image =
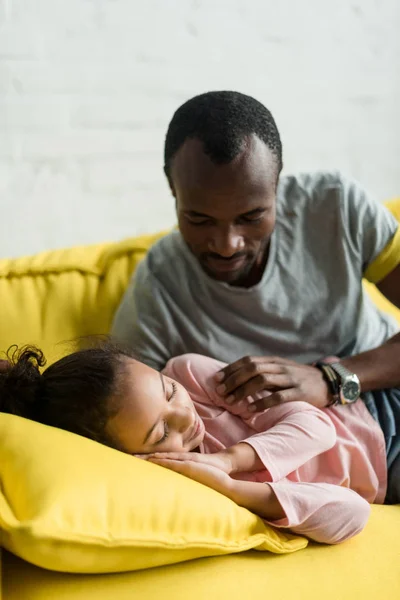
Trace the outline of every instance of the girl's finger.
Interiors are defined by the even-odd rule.
[[[191,454],[193,453],[181,452],[165,452],[161,453],[154,453],[147,455],[152,458],[165,459],[182,461],[183,460],[190,460],[192,459]]]

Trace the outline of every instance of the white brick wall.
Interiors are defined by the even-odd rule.
[[[400,0],[307,0],[145,0],[0,0],[0,256],[13,256],[61,246],[112,239],[171,226],[174,220],[173,204],[162,171],[162,149],[167,124],[177,106],[192,95],[212,89],[234,89],[254,95],[272,110],[283,135],[285,171],[336,167],[357,178],[381,199],[400,193]]]

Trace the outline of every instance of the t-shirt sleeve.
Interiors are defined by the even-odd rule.
[[[273,490],[287,517],[276,521],[266,521],[278,528],[288,528],[294,533],[300,534],[320,543],[331,544],[338,544],[356,535],[366,526],[370,513],[370,506],[367,501],[350,489],[326,483],[305,483],[285,481],[281,482],[268,484]]]
[[[215,378],[217,373],[227,365],[225,363],[206,356],[193,353],[188,353],[171,359],[166,366],[163,373],[182,384],[187,390],[195,401],[204,404],[211,404],[235,416],[239,417],[244,421],[254,421],[254,413],[249,412],[247,399],[240,402],[230,405],[226,403],[225,398],[219,395],[216,390],[218,383]]]
[[[214,378],[218,371],[227,365],[222,362],[212,358],[192,353],[190,353],[170,359],[162,372],[166,375],[177,381],[184,386],[194,400],[202,404],[207,404],[223,408],[225,408],[223,400],[216,392],[217,383],[215,382]]]
[[[171,329],[171,325],[166,318],[162,308],[165,304],[162,287],[150,272],[145,259],[139,266],[134,275],[117,311],[112,325],[111,334],[131,347],[137,355],[138,359],[158,370],[162,369],[170,358],[169,340],[175,335]]]
[[[342,192],[342,206],[345,229],[350,250],[359,258],[362,275],[375,284],[383,279],[400,261],[400,239],[399,224],[387,207],[369,195],[357,182],[341,178]]]

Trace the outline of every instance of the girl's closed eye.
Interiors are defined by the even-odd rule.
[[[162,443],[168,438],[169,434],[169,430],[168,426],[166,422],[164,422],[164,434],[156,443],[156,445],[158,445]]]
[[[172,391],[168,399],[168,403],[169,402],[175,397],[177,390],[177,384],[175,382],[171,382],[172,387]]]
[[[159,445],[161,444],[168,438],[169,434],[169,428],[167,422],[164,421],[164,433],[162,437],[156,442],[155,441],[155,445]],[[172,381],[171,384],[172,389],[171,392],[167,398],[167,401],[170,402],[175,396],[177,392],[178,387],[176,383]]]
[[[156,446],[161,444],[168,438],[169,434],[169,429],[168,425],[165,421],[164,424],[164,433],[162,437],[156,442]],[[169,403],[175,397],[177,390],[177,385],[175,382],[171,382],[172,390],[167,400]]]

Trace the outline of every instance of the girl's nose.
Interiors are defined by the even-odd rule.
[[[192,425],[193,417],[189,408],[185,407],[175,407],[171,415],[169,420],[170,424],[177,432],[182,433],[184,432]]]

